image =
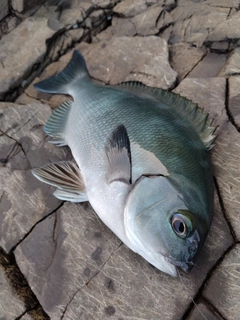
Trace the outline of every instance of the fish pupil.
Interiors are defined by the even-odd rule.
[[[186,236],[187,232],[187,228],[186,224],[183,220],[179,213],[175,213],[172,218],[171,224],[174,231],[177,235],[183,238]]]

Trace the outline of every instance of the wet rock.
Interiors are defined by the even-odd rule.
[[[3,97],[4,93],[11,88],[20,84],[25,76],[29,73],[34,64],[40,62],[46,51],[46,40],[53,35],[53,31],[47,25],[47,18],[38,18],[30,17],[24,21],[8,35],[1,39],[0,44],[1,49],[0,56],[0,98]],[[22,49],[19,51],[20,46]],[[23,42],[25,46],[22,46]]]
[[[218,132],[217,130],[218,137],[216,144],[212,152],[212,158],[214,166],[214,173],[216,177],[226,213],[227,216],[231,224],[238,239],[240,239],[240,210],[239,206],[240,198],[239,188],[240,174],[240,165],[239,161],[240,155],[240,144],[239,133],[229,120],[225,108],[225,99],[226,81],[224,78],[194,79],[184,79],[178,87],[177,86],[176,92],[181,94],[194,101],[199,103],[199,106],[210,113],[210,118],[215,119],[215,124],[219,125]]]
[[[206,49],[204,48],[197,48],[190,45],[186,43],[180,43],[175,45],[169,46],[170,56],[171,65],[174,70],[178,73],[178,78],[180,82],[191,70],[192,70],[194,66],[196,66],[206,53]]]
[[[203,292],[204,296],[216,307],[225,318],[229,320],[233,320],[238,319],[239,315],[239,305],[238,301],[239,289],[239,284],[240,270],[239,266],[240,252],[240,248],[239,243],[228,253],[209,281],[207,288]]]
[[[2,103],[0,106],[0,126],[3,134],[0,137],[0,152],[2,160],[0,164],[0,241],[0,246],[9,251],[30,229],[36,222],[59,206],[61,202],[52,195],[53,188],[43,188],[43,186],[32,174],[30,169],[48,163],[47,159],[51,159],[51,161],[57,161],[69,158],[69,154],[67,150],[63,148],[59,149],[48,143],[45,135],[43,131],[43,127],[51,113],[50,107],[42,104],[25,105],[7,104]]]
[[[125,37],[112,38],[108,42],[102,41],[95,44],[89,44],[83,43],[76,46],[83,54],[86,59],[90,74],[93,78],[113,85],[118,84],[124,81],[140,81],[147,85],[155,86],[156,87],[169,88],[174,85],[176,78],[176,72],[171,69],[168,60],[168,50],[167,43],[161,38],[153,36],[142,38],[137,36],[133,38]],[[147,50],[150,55],[144,55]],[[152,51],[148,51],[150,47]]]
[[[6,16],[8,15],[9,11],[8,0],[2,0],[0,3],[0,20],[1,20]]]
[[[189,318],[187,319],[190,320],[203,320],[204,318],[204,317],[209,320],[222,320],[222,318],[221,318],[214,313],[209,310],[205,304],[201,303],[196,306],[198,307],[195,307],[193,312]]]
[[[228,105],[230,113],[236,125],[240,128],[240,90],[239,92],[240,84],[240,77],[230,77],[229,80],[229,98]]]
[[[193,69],[188,75],[189,78],[211,78],[219,76],[221,76],[221,71],[225,64],[227,60],[227,55],[225,54],[221,54],[221,55],[214,53],[208,53]]]
[[[226,76],[226,77],[231,75],[238,74],[240,73],[240,48],[235,48],[226,63],[221,73],[222,76]]]
[[[113,12],[125,17],[132,17],[137,15],[147,10],[147,5],[145,0],[126,0],[122,1],[114,7]]]
[[[11,320],[16,318],[20,316],[24,313],[26,308],[25,308],[24,304],[18,297],[14,291],[9,283],[4,271],[0,266],[0,297],[1,305],[0,318],[6,320]]]
[[[209,34],[209,35],[206,40],[209,41],[224,41],[230,39],[236,39],[240,37],[239,21],[240,17],[240,13],[239,11],[234,14],[230,16],[227,20],[223,19]]]
[[[15,251],[17,262],[41,304],[52,320],[59,319],[62,315],[64,310],[69,302],[74,296],[83,287],[96,275],[120,244],[120,242],[99,220],[89,205],[83,204],[76,204],[66,203],[57,213],[50,216],[35,227],[29,236],[18,247]],[[101,237],[95,235],[101,233]]]

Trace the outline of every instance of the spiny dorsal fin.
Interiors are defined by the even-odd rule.
[[[65,135],[64,133],[65,127],[70,109],[73,102],[71,101],[64,101],[60,106],[55,109],[45,125],[44,130],[48,135],[54,138],[54,140],[52,141],[48,141],[59,146],[63,146],[68,144],[65,140]]]
[[[107,180],[109,184],[115,181],[120,181],[128,184],[131,183],[131,158],[130,143],[128,135],[126,129],[123,125],[119,125],[113,132],[110,138],[106,147],[106,152],[108,160]]]
[[[63,161],[61,162],[48,164],[40,168],[33,169],[32,172],[35,177],[41,181],[53,186],[58,187],[54,194],[58,199],[74,202],[82,202],[88,200],[82,175],[80,171],[76,165],[72,162],[68,161]]]
[[[169,108],[174,109],[192,124],[199,135],[201,140],[209,151],[214,145],[213,144],[217,136],[213,134],[218,127],[211,126],[214,120],[208,118],[208,114],[203,112],[203,109],[199,108],[197,104],[177,94],[158,88],[148,87],[140,82],[127,82],[125,83],[121,83],[118,87],[122,90],[127,91],[142,97],[153,99],[156,101],[166,104]]]
[[[64,69],[59,73],[49,78],[33,85],[38,90],[43,92],[54,93],[59,93],[66,94],[70,93],[69,89],[69,85],[71,85],[80,79],[89,77],[89,75],[84,58],[78,50],[74,50],[73,55],[70,61]]]

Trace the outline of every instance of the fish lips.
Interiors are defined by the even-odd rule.
[[[180,268],[187,273],[190,272],[195,264],[195,261],[197,257],[197,254],[201,247],[201,243],[199,234],[197,230],[195,230],[193,234],[187,239],[185,248],[185,252],[182,252],[181,255],[182,259],[177,259],[173,257],[166,257],[165,259],[172,264]]]

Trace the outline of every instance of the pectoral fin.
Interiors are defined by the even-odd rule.
[[[74,202],[83,202],[88,200],[87,196],[84,182],[80,171],[76,165],[73,162],[67,161],[56,163],[51,163],[44,166],[40,168],[34,169],[32,171],[33,175],[41,181],[53,186],[58,187],[54,194],[58,199]]]
[[[131,163],[131,158],[130,143],[128,135],[126,129],[123,125],[119,125],[113,132],[110,138],[106,147],[106,152],[108,160],[107,176],[107,180],[109,184],[115,181],[119,181],[123,182],[127,184],[131,183],[132,176]]]

